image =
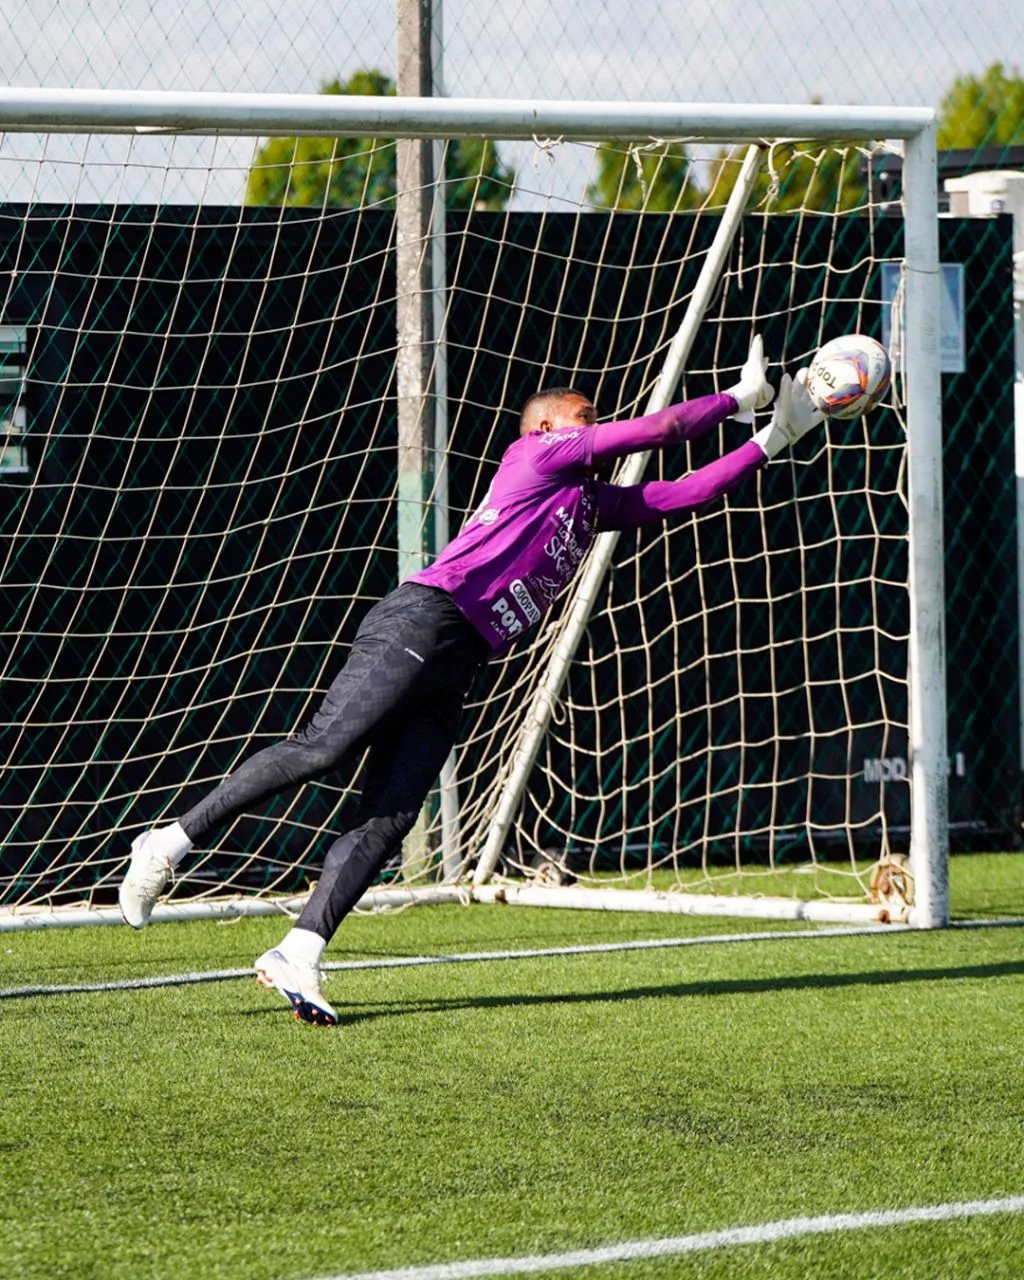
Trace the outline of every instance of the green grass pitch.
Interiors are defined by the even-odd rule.
[[[792,1219],[1024,1195],[1024,929],[999,928],[728,944],[327,974],[326,989],[344,1019],[336,1031],[297,1025],[281,998],[247,981],[0,1000],[0,1274],[7,1280],[35,1277],[302,1280],[382,1269],[559,1252]],[[1018,1278],[1024,1253],[1024,1214],[863,1230],[551,1272],[579,1280],[652,1280],[656,1277]],[[284,919],[241,922],[0,934],[0,989],[245,967],[284,931]],[[454,906],[348,920],[327,954],[331,961],[768,930],[759,923]],[[1024,915],[1024,855],[954,859],[954,916]]]

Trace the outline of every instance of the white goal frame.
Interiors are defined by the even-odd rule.
[[[909,860],[916,896],[909,923],[928,929],[949,922],[946,698],[939,338],[939,274],[935,111],[924,108],[539,101],[32,89],[0,89],[0,132],[281,136],[310,135],[412,139],[455,138],[648,142],[667,139],[766,146],[774,141],[897,141],[902,142],[905,245],[903,373],[908,407],[909,607],[909,775],[912,817]],[[616,534],[601,535],[574,593],[569,624],[525,720],[480,859],[473,888],[440,886],[421,897],[547,901],[556,891],[487,885],[538,749],[575,644],[614,548]],[[764,899],[760,910],[741,898],[704,899],[714,914],[859,921],[879,916],[877,908],[788,901],[775,911]],[[0,918],[0,929],[104,921],[117,913],[92,910]],[[224,916],[249,908],[235,903],[200,902],[157,908],[153,919]],[[667,365],[648,408],[669,402],[685,357],[687,338],[681,331],[672,347],[679,366]],[[683,894],[629,896],[671,899],[662,909],[690,913],[698,906]],[[742,211],[743,181],[725,219]],[[598,906],[592,891],[582,891],[578,906]],[[281,909],[266,902],[253,902],[253,913]],[[367,901],[397,897],[393,894],[369,894]]]

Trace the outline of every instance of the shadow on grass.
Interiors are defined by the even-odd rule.
[[[608,1003],[652,999],[700,998],[806,990],[821,990],[977,979],[1024,975],[1024,960],[969,966],[900,970],[880,970],[842,974],[808,974],[758,979],[735,979],[645,986],[609,991],[484,995],[472,997],[436,998],[368,1002],[364,1007],[336,999],[333,992],[326,993],[338,1009],[340,1027],[390,1017],[471,1010]],[[238,1016],[247,1017],[289,1013],[279,1002],[273,1009],[269,1006],[242,1011]]]

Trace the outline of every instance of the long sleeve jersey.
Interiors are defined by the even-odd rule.
[[[594,470],[631,453],[661,448],[703,436],[738,409],[730,395],[716,394],[671,406],[653,414],[622,422],[531,433],[516,440],[506,451],[481,504],[431,566],[411,576],[410,581],[445,590],[498,656],[541,620],[575,574],[598,532],[636,529],[673,513],[698,509],[724,494],[766,464],[765,451],[753,440],[678,480],[619,486],[595,479]]]

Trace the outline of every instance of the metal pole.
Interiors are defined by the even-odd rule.
[[[434,138],[432,143],[435,180],[435,198],[432,202],[432,307],[434,346],[434,452],[435,464],[433,509],[435,554],[439,554],[450,541],[449,472],[448,465],[447,294],[446,261],[446,201],[444,197],[444,161],[446,144]],[[461,865],[459,854],[460,829],[456,755],[453,750],[442,767],[440,778],[440,821],[442,868],[445,880],[455,877]],[[430,33],[433,95],[443,96],[443,53],[442,0],[433,0]]]
[[[223,133],[244,136],[340,135],[389,138],[473,137],[510,140],[543,137],[634,140],[698,137],[707,142],[758,142],[766,138],[819,139],[908,138],[927,125],[934,115],[930,108],[875,107],[766,104],[481,99],[339,95],[251,94],[130,90],[25,89],[0,87],[0,128],[7,132]],[[399,15],[417,12],[415,0],[399,0]]]
[[[908,414],[908,493],[910,537],[909,718],[909,761],[911,776],[911,828],[910,861],[916,900],[911,922],[920,927],[941,927],[949,922],[948,861],[948,760],[946,695],[941,383],[939,363],[940,298],[936,129],[935,122],[906,141],[904,167],[906,365]]]
[[[437,140],[397,138],[396,259],[398,436],[398,577],[400,581],[426,566],[437,549],[436,535],[447,536],[447,511],[435,516],[431,505],[447,498],[435,491],[436,461],[447,448],[447,424],[442,393],[445,388],[439,339],[443,331],[444,295],[443,187],[439,186],[441,145]],[[397,92],[399,97],[430,98],[439,91],[440,17],[441,0],[397,0]],[[421,876],[429,864],[429,807],[425,807],[403,847],[403,875],[410,880]]]
[[[599,535],[567,607],[564,624],[547,669],[537,689],[513,751],[511,767],[497,801],[474,877],[474,884],[482,884],[492,875],[524,792],[559,693],[611,561],[620,534],[613,532]],[[760,168],[761,148],[750,146],[680,326],[671,345],[644,412],[653,413],[671,403],[697,331],[713,295]],[[631,455],[620,470],[619,483],[626,485],[639,483],[651,454],[647,452]]]

